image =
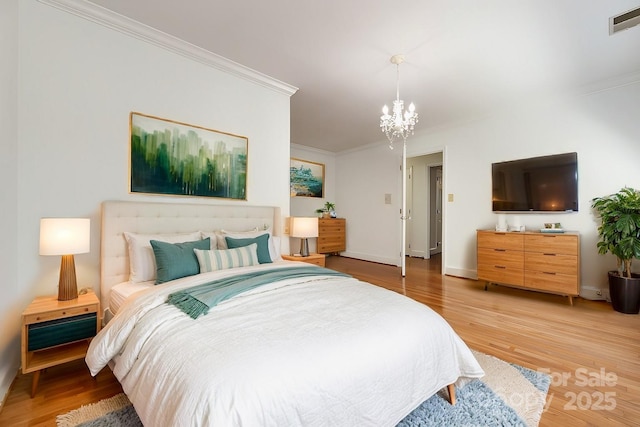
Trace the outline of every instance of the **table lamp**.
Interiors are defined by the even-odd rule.
[[[42,218],[40,222],[40,240],[39,251],[40,255],[62,255],[60,271],[58,291],[58,300],[63,301],[74,299],[78,297],[74,257],[74,254],[88,253],[90,250],[90,219],[86,218]]]
[[[300,254],[301,256],[305,257],[309,256],[308,238],[318,237],[318,217],[292,217],[291,234],[292,237],[296,237],[301,239]]]

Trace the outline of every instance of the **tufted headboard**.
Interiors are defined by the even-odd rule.
[[[223,229],[232,230],[243,230],[267,226],[271,228],[274,236],[281,236],[280,207],[271,207],[236,205],[219,205],[114,201],[106,201],[102,203],[101,222],[101,246],[100,261],[101,299],[103,306],[108,307],[111,286],[129,280],[129,263],[127,246],[123,232],[154,234],[180,233],[198,231],[211,231]]]

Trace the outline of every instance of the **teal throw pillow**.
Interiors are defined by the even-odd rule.
[[[205,250],[210,249],[210,238],[190,242],[176,243],[169,243],[155,240],[151,240],[150,243],[154,252],[156,263],[156,284],[160,284],[166,282],[183,277],[199,274],[200,270],[198,260],[193,249],[200,249]]]
[[[255,243],[257,244],[257,252],[258,260],[260,264],[267,263],[272,263],[269,251],[269,233],[264,234],[253,238],[240,238],[224,237],[227,243],[227,247],[230,249],[242,247]]]

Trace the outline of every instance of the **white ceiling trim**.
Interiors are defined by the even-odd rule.
[[[286,95],[290,97],[297,92],[298,88],[268,76],[264,74],[182,40],[102,7],[83,0],[37,0],[41,3],[48,5],[141,40],[235,76]]]

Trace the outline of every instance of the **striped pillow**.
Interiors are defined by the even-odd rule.
[[[201,273],[231,268],[259,265],[257,253],[257,243],[246,246],[232,249],[218,250],[206,250],[194,249],[194,251],[199,263]]]

